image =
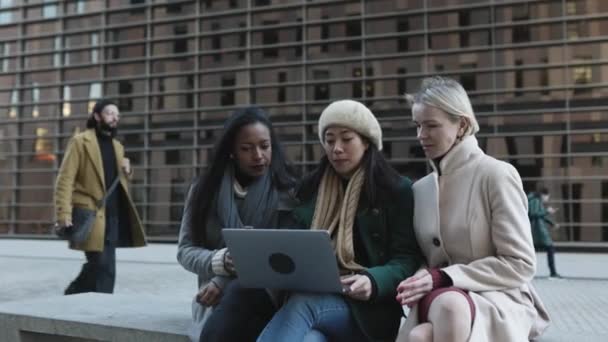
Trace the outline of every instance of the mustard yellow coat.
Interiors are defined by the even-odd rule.
[[[102,158],[95,130],[89,129],[72,137],[68,144],[56,181],[54,197],[56,219],[60,222],[71,219],[73,206],[82,207],[95,210],[97,201],[103,198],[106,187],[104,176]],[[128,205],[127,210],[130,222],[132,247],[146,246],[146,242],[142,224],[128,191],[128,179],[124,172],[119,172],[120,183],[115,191],[119,191],[121,186],[125,195],[123,205]],[[85,251],[103,251],[105,236],[105,207],[98,211],[94,226],[88,239],[82,244],[70,244],[70,248]],[[118,166],[122,165],[124,154],[124,148],[120,142],[112,140]]]

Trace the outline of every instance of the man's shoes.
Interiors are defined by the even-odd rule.
[[[563,278],[560,274],[556,273],[554,273],[550,275],[549,278],[550,279],[563,279]]]

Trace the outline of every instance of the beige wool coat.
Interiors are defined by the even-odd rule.
[[[430,268],[439,268],[451,278],[454,286],[469,292],[476,309],[476,315],[469,342],[524,342],[539,336],[549,323],[548,313],[530,283],[535,273],[535,256],[527,213],[527,200],[519,174],[513,166],[488,156],[480,149],[475,136],[468,136],[452,149],[441,161],[439,167],[442,176],[438,176],[437,167],[433,165],[434,171],[414,184],[414,226],[418,242]],[[397,341],[406,342],[409,332],[418,322],[418,311],[416,306],[411,310],[405,323],[401,328]]]
[[[87,130],[74,136],[69,142],[56,180],[54,199],[56,220],[63,223],[67,218],[71,220],[72,208],[76,206],[96,210],[96,202],[104,197],[106,187],[101,153],[94,128]],[[120,183],[115,191],[122,190],[125,195],[123,205],[128,205],[127,210],[130,222],[132,247],[146,246],[145,237],[142,224],[134,204],[128,192],[128,179],[124,172],[117,172],[120,176]],[[87,241],[80,245],[71,244],[69,248],[85,251],[103,252],[105,236],[105,209],[101,208],[97,213],[93,228]],[[113,139],[113,145],[118,166],[122,165],[124,154],[124,147],[117,140]]]

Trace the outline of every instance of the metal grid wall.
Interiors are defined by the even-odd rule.
[[[605,170],[608,162],[606,85],[608,81],[608,3],[598,0],[513,1],[417,0],[323,1],[281,0],[153,1],[149,0],[35,1],[0,0],[0,234],[15,235],[46,234],[53,217],[52,190],[56,172],[69,137],[82,128],[94,99],[103,96],[118,99],[122,115],[120,137],[137,171],[131,191],[151,237],[175,239],[185,194],[191,180],[206,166],[209,150],[220,134],[223,120],[236,108],[253,103],[267,110],[277,126],[288,154],[303,173],[321,156],[315,126],[319,113],[331,100],[354,97],[367,104],[382,121],[387,155],[401,172],[415,179],[428,172],[401,94],[416,90],[422,78],[437,74],[455,77],[468,89],[481,125],[480,143],[487,152],[516,165],[528,190],[542,183],[551,190],[562,228],[554,234],[561,241],[607,241],[608,181]]]

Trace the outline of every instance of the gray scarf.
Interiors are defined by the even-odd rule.
[[[252,226],[255,228],[271,228],[277,225],[277,209],[279,198],[278,192],[274,186],[272,180],[271,172],[269,171],[262,176],[252,182],[247,188],[247,193],[240,206],[235,199],[234,184],[236,181],[234,174],[234,167],[231,163],[227,168],[223,176],[217,198],[215,213],[221,228],[241,228],[245,226]]]

